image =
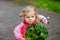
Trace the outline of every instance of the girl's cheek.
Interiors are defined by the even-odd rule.
[[[29,20],[26,18],[23,19],[27,22]]]

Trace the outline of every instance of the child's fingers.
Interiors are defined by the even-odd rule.
[[[27,40],[25,38],[21,38],[20,40]]]

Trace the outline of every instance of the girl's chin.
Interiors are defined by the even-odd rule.
[[[33,23],[28,23],[31,24]]]

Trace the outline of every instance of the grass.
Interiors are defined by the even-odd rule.
[[[31,0],[31,3],[33,3],[33,5],[39,8],[41,8],[51,10],[60,14],[60,1],[56,1],[52,0],[54,1],[50,0]]]
[[[23,2],[21,3],[27,2],[25,3],[29,2],[27,3],[32,3],[34,6],[39,8],[46,9],[56,12],[60,14],[60,1],[58,0],[16,0],[16,2]]]

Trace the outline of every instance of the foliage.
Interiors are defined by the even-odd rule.
[[[16,2],[21,3],[25,3],[23,4],[27,3],[28,4],[29,3],[39,8],[44,9],[51,10],[60,14],[60,0],[16,0]]]
[[[36,25],[32,25],[32,24],[27,27],[24,34],[24,37],[28,39],[29,40],[45,40],[46,39],[48,35],[48,31],[47,31],[46,27],[41,25],[39,21],[39,24],[37,21]]]
[[[51,10],[55,12],[56,12],[60,13],[60,1],[58,0],[32,0],[30,1],[34,4],[33,5],[39,8],[41,8]]]

